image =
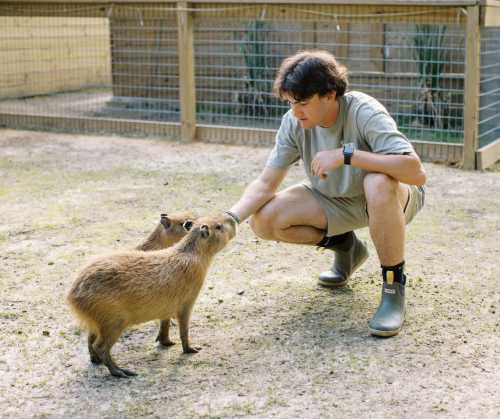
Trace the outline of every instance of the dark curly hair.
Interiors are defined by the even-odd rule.
[[[287,58],[283,61],[278,71],[273,88],[273,92],[278,98],[283,99],[285,95],[291,96],[298,101],[302,101],[308,99],[316,94],[320,96],[324,96],[334,91],[336,92],[336,97],[340,97],[344,95],[348,85],[347,71],[346,67],[338,63],[335,57],[327,51],[321,50],[307,50],[299,52],[294,55]]]

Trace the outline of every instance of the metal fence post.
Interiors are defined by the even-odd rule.
[[[463,161],[462,168],[472,170],[476,169],[476,152],[478,148],[478,132],[480,96],[480,50],[479,5],[467,7],[466,35],[465,79],[464,98],[464,146]]]
[[[196,133],[196,106],[195,83],[194,44],[194,28],[192,12],[188,11],[189,3],[185,2],[177,2],[178,42],[179,70],[179,89],[181,117],[181,141],[194,141]]]

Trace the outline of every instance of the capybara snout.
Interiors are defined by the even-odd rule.
[[[216,246],[218,251],[222,249],[236,234],[237,230],[237,225],[233,218],[226,215],[221,216],[203,217],[196,220],[192,228],[199,228],[203,239],[209,240],[212,246]]]

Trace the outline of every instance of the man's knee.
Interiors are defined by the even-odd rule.
[[[364,189],[368,207],[377,207],[397,198],[399,182],[387,175],[380,173],[370,173],[365,176],[364,181]]]
[[[254,214],[249,220],[249,224],[255,235],[264,240],[272,240],[275,238],[273,232],[273,219],[272,214],[268,211],[262,209]]]

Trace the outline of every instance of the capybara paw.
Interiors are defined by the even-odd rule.
[[[95,365],[97,365],[102,364],[102,360],[96,355],[91,355],[90,358],[91,363]]]
[[[127,369],[121,368],[121,371],[126,374],[126,375],[130,377],[131,376],[137,376],[138,374],[132,371]]]
[[[157,340],[161,346],[168,347],[175,345],[175,342],[171,341],[173,340],[167,339],[168,340],[157,339]]]
[[[119,378],[128,378],[131,376],[136,376],[137,374],[132,371],[126,369],[120,368],[112,368],[114,369],[110,369],[110,371],[111,375],[112,375]]]
[[[187,347],[183,352],[187,354],[192,354],[197,353],[202,349],[199,347],[195,347],[197,348],[191,347]]]

